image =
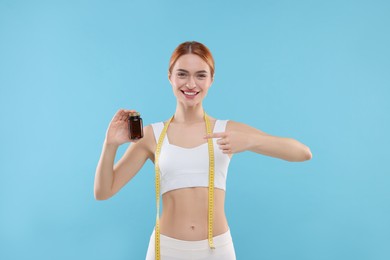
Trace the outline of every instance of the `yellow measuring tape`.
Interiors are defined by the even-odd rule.
[[[155,259],[160,260],[160,230],[159,219],[160,197],[160,178],[159,159],[161,151],[162,144],[166,134],[169,125],[173,118],[173,115],[165,124],[158,141],[155,153],[155,172],[156,202],[157,212],[155,230]],[[211,137],[208,140],[209,164],[209,176],[208,199],[208,239],[209,245],[211,249],[215,249],[213,242],[213,221],[214,199],[214,165],[215,167],[213,141]],[[209,119],[207,114],[204,112],[204,117],[206,125],[206,130],[207,134],[211,134],[211,128]]]

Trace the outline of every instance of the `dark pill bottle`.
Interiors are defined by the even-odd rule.
[[[143,137],[143,122],[141,116],[140,118],[140,113],[136,112],[131,112],[129,115],[129,137],[131,140],[135,140],[140,139]]]

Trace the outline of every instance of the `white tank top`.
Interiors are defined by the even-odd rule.
[[[209,177],[209,155],[207,142],[193,148],[186,148],[170,144],[166,134],[165,136],[161,150],[159,161],[160,172],[161,194],[176,189],[192,187],[208,187]],[[223,154],[219,148],[217,142],[218,138],[213,138],[215,165],[215,174],[214,187],[219,189],[226,190],[226,182],[228,167],[230,162],[230,158],[227,154]],[[155,138],[157,143],[164,126],[163,122],[153,123],[152,126]],[[225,131],[228,120],[216,120],[213,133],[221,132]]]

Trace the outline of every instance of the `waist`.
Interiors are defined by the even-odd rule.
[[[195,188],[189,188],[174,190],[163,195],[163,211],[160,220],[161,234],[178,239],[193,241],[198,240],[207,239],[208,232],[208,188],[197,187]],[[218,189],[214,189],[214,216],[213,235],[219,235],[228,231],[228,225],[224,210],[225,191]]]

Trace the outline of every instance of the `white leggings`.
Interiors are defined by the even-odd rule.
[[[229,230],[223,234],[213,237],[213,241],[216,249],[210,249],[209,247],[208,240],[190,241],[180,240],[160,234],[160,248],[161,260],[186,260],[190,259],[203,260],[236,260],[235,252],[230,230]],[[146,260],[155,260],[155,231],[153,230],[150,240],[146,258]]]

